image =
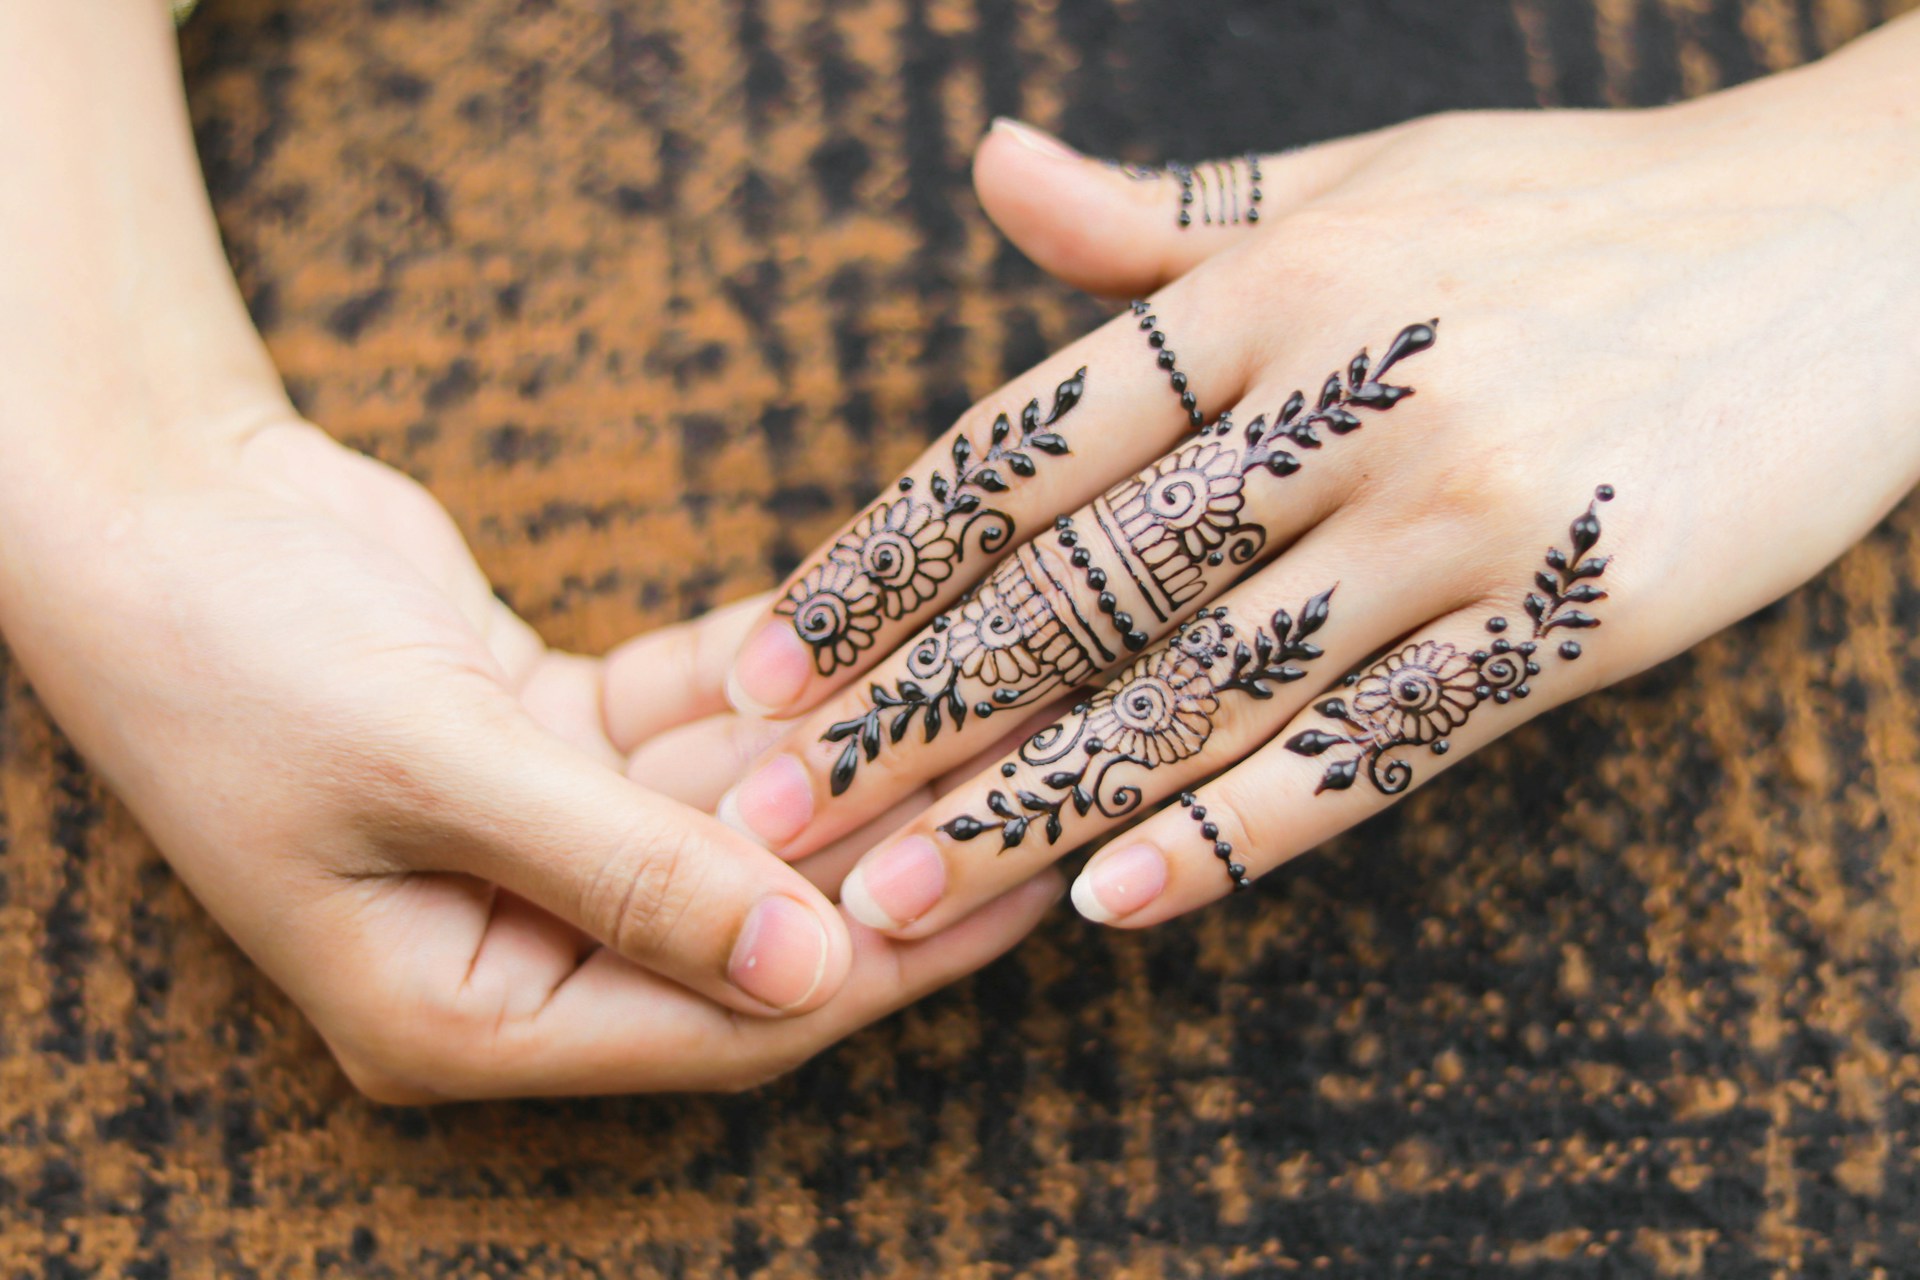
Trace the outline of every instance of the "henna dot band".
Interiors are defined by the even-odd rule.
[[[1205,418],[1198,408],[1197,395],[1190,390],[1188,376],[1178,369],[1176,353],[1168,347],[1165,333],[1158,328],[1157,319],[1146,301],[1136,299],[1130,303],[1131,312],[1138,318],[1140,329],[1146,332],[1149,345],[1156,350],[1158,366],[1168,373],[1170,385],[1178,397],[1192,427],[1198,430],[1205,426]]]

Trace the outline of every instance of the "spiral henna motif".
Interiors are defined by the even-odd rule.
[[[1601,623],[1583,607],[1604,600],[1608,594],[1597,585],[1611,558],[1588,556],[1602,534],[1596,509],[1615,495],[1612,486],[1601,485],[1586,511],[1570,524],[1571,554],[1556,547],[1546,553],[1547,570],[1536,575],[1539,591],[1526,596],[1523,607],[1532,624],[1531,636],[1517,644],[1505,637],[1512,624],[1505,616],[1490,618],[1486,629],[1496,637],[1487,648],[1467,653],[1446,642],[1430,640],[1407,645],[1344,680],[1352,695],[1325,699],[1315,709],[1335,727],[1302,731],[1286,742],[1287,749],[1304,756],[1335,755],[1316,787],[1316,793],[1350,789],[1363,771],[1380,794],[1395,795],[1409,788],[1415,775],[1409,762],[1392,753],[1403,747],[1425,745],[1435,754],[1445,754],[1450,745],[1447,735],[1465,723],[1479,705],[1490,701],[1501,706],[1531,693],[1530,679],[1541,674],[1542,640],[1555,629],[1592,629]],[[1583,651],[1578,642],[1567,639],[1556,650],[1561,661],[1577,660]]]
[[[878,590],[886,617],[899,619],[931,599],[940,584],[952,575],[959,550],[945,520],[937,520],[926,505],[905,497],[878,506],[835,544],[831,558],[851,559]]]
[[[872,705],[858,716],[832,725],[822,740],[845,742],[829,780],[834,795],[842,794],[852,783],[862,759],[875,760],[888,737],[898,743],[918,715],[929,743],[948,721],[961,726],[969,714],[982,718],[1037,702],[1057,689],[1085,682],[1112,654],[1100,645],[1089,620],[1078,610],[1067,569],[1055,553],[1029,545],[1016,550],[981,587],[963,596],[956,609],[933,620],[928,633],[907,652],[908,677],[889,689],[877,683],[869,688]]]
[[[1058,689],[1079,684],[1152,643],[1148,617],[1167,624],[1208,590],[1210,569],[1251,564],[1266,545],[1266,530],[1245,518],[1248,479],[1257,472],[1285,478],[1302,466],[1291,449],[1318,449],[1322,430],[1341,436],[1363,425],[1356,411],[1386,412],[1413,391],[1381,380],[1399,362],[1434,345],[1433,323],[1406,326],[1376,365],[1363,352],[1325,382],[1313,407],[1299,391],[1270,419],[1262,415],[1239,433],[1227,414],[1208,427],[1149,306],[1136,302],[1133,312],[1201,437],[1121,483],[1093,503],[1085,535],[1070,516],[1058,517],[1053,537],[1022,546],[907,650],[907,677],[890,685],[870,684],[867,709],[828,728],[823,740],[843,743],[829,780],[836,796],[852,784],[860,765],[903,737],[917,719],[928,743],[947,725],[1034,704]],[[927,502],[909,496],[879,503],[848,532],[830,555],[858,565],[861,579],[848,590],[872,590],[886,618],[909,614],[951,576],[971,541],[984,550],[1012,534],[1011,520],[955,496],[960,485],[936,473],[927,490],[944,514],[928,515]],[[1127,746],[1116,755],[1166,764],[1200,750],[1211,711],[1175,716],[1165,737],[1127,720],[1127,704],[1102,701],[1100,714],[1115,717],[1104,733]],[[1001,468],[1023,475],[1032,458],[1010,444],[1014,427],[1003,418],[994,425],[989,453],[977,456],[964,435],[954,441],[954,475],[986,491],[1002,483]],[[870,633],[839,644],[810,638],[822,670],[853,661],[842,652],[867,648]],[[1022,416],[1020,449],[1051,447],[1035,404]],[[1142,716],[1160,689],[1142,684],[1136,700]],[[1078,400],[1077,386],[1063,384],[1057,404]],[[1175,706],[1187,685],[1167,684]]]
[[[880,597],[855,564],[830,557],[794,583],[775,611],[792,617],[797,634],[815,650],[816,665],[824,675],[854,662],[860,652],[872,646],[879,624]]]
[[[1355,715],[1378,725],[1385,733],[1404,742],[1427,743],[1441,738],[1464,722],[1475,703],[1478,674],[1470,657],[1448,645],[1430,641],[1409,646],[1385,659],[1357,683],[1351,705]]]
[[[1136,809],[1144,799],[1142,783],[1125,775],[1186,762],[1199,755],[1210,739],[1222,696],[1238,693],[1261,700],[1272,696],[1272,685],[1305,678],[1304,664],[1322,655],[1307,638],[1326,624],[1332,589],[1308,600],[1297,621],[1284,610],[1275,612],[1265,627],[1243,629],[1228,621],[1225,608],[1202,610],[1164,643],[1138,658],[1090,700],[1074,705],[1070,716],[1033,734],[1001,769],[1003,776],[1016,777],[1022,765],[1041,774],[1037,784],[1011,791],[991,790],[985,798],[990,817],[964,814],[937,828],[955,840],[967,841],[997,831],[1003,850],[1021,844],[1033,822],[1040,821],[1049,844],[1064,838],[1068,814],[1117,819]],[[1230,873],[1240,876],[1245,870],[1232,863]]]
[[[774,612],[792,619],[796,634],[813,650],[816,669],[824,676],[852,664],[873,644],[881,613],[888,619],[905,619],[933,599],[964,557],[969,541],[982,554],[993,554],[1011,539],[1016,524],[1005,512],[985,505],[987,496],[1008,491],[1016,480],[1036,474],[1038,457],[1066,455],[1068,442],[1053,429],[1084,397],[1086,368],[1056,387],[1052,408],[1043,419],[1038,398],[1021,411],[1018,428],[1004,412],[993,421],[984,451],[963,431],[956,434],[950,447],[951,469],[932,472],[921,497],[912,478],[900,480],[901,496],[876,503],[828,548],[827,556],[791,586]]]

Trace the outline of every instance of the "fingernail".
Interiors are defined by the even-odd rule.
[[[778,755],[724,795],[715,813],[726,825],[773,850],[797,837],[812,820],[814,807],[813,788],[803,764],[790,755]]]
[[[1007,117],[997,117],[992,123],[991,129],[1001,132],[1034,152],[1056,159],[1082,159],[1081,154],[1053,135],[1020,121]]]
[[[777,618],[764,623],[744,644],[728,677],[727,696],[734,709],[744,715],[762,717],[778,714],[793,704],[805,690],[811,670],[811,657],[806,646],[794,633],[790,625]]]
[[[841,901],[853,918],[868,927],[885,931],[898,930],[925,915],[939,902],[946,888],[946,869],[938,850],[926,837],[913,835],[863,860],[846,878],[841,889]]]
[[[726,972],[735,986],[758,1001],[778,1010],[792,1009],[804,1003],[817,990],[824,976],[830,947],[823,924],[813,910],[791,898],[773,894],[760,900],[750,911],[734,947]]]
[[[1102,852],[1084,868],[1073,884],[1071,895],[1076,910],[1091,922],[1105,924],[1137,912],[1158,897],[1165,887],[1168,872],[1164,856],[1157,847],[1141,842],[1109,852]]]

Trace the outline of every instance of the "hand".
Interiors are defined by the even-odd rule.
[[[1211,900],[1371,814],[1529,716],[1661,661],[1806,580],[1870,528],[1916,480],[1920,391],[1920,172],[1910,163],[1920,130],[1906,87],[1920,22],[1909,18],[1816,67],[1654,112],[1451,115],[1302,151],[1147,174],[1089,160],[1020,125],[995,129],[975,163],[980,196],[1006,232],[1044,267],[1098,292],[1153,296],[986,399],[798,573],[743,648],[731,683],[736,704],[796,719],[790,735],[722,805],[727,818],[797,860],[1028,716],[1025,741],[868,855],[842,888],[853,916],[902,937],[924,936],[1077,846],[1116,835],[1075,883],[1075,902],[1091,919],[1148,926]]]
[[[666,725],[712,739],[711,762],[740,731],[722,711],[721,673],[749,615],[740,608],[630,642],[603,663],[550,651],[492,595],[443,510],[413,482],[290,421],[259,428],[186,471],[170,461],[131,492],[72,494],[85,517],[32,526],[33,603],[10,594],[6,629],[42,696],[135,812],[194,893],[311,1018],[361,1089],[388,1102],[502,1094],[728,1087],[761,1081],[877,1016],[981,964],[1022,936],[1059,887],[1041,882],[930,944],[894,944],[846,923],[814,885],[709,818],[620,777],[626,758]],[[692,802],[710,804],[730,774],[666,779]]]

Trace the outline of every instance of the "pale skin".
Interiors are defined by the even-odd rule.
[[[411,479],[334,443],[292,410],[235,290],[196,171],[166,8],[155,0],[0,5],[0,45],[20,51],[0,85],[0,432],[0,630],[36,692],[212,914],[313,1021],[355,1084],[379,1101],[751,1086],[1006,950],[1060,897],[1063,882],[1050,870],[933,941],[900,944],[847,919],[832,903],[837,876],[799,873],[705,814],[768,733],[725,712],[723,676],[756,602],[634,640],[602,658],[555,652],[494,597],[447,512]],[[655,746],[664,732],[699,740],[712,767],[695,773]]]
[[[1065,814],[1057,840],[1042,838],[1046,799],[1062,789],[1048,736],[973,773],[864,858],[842,886],[851,914],[899,938],[926,937],[1075,848],[1098,847],[1072,889],[1086,917],[1128,928],[1156,925],[1228,893],[1228,860],[1254,878],[1395,801],[1393,779],[1316,790],[1348,747],[1300,735],[1341,727],[1318,704],[1345,691],[1347,709],[1368,687],[1339,681],[1387,654],[1451,655],[1441,674],[1473,698],[1467,655],[1490,645],[1494,617],[1531,625],[1523,606],[1550,545],[1579,558],[1569,524],[1595,502],[1605,576],[1581,580],[1597,627],[1548,633],[1527,699],[1485,703],[1449,720],[1443,756],[1420,737],[1392,752],[1419,786],[1529,717],[1661,662],[1803,583],[1871,529],[1920,477],[1920,118],[1911,93],[1920,17],[1905,18],[1812,66],[1685,104],[1648,111],[1457,114],[1263,159],[1259,220],[1179,229],[1171,182],[1129,176],[1016,123],[996,126],[975,160],[979,196],[1002,229],[1044,268],[1097,294],[1139,298],[1189,378],[1203,420],[1271,418],[1296,387],[1309,397],[1364,344],[1376,359],[1400,327],[1438,317],[1434,345],[1393,370],[1417,394],[1306,450],[1297,475],[1247,477],[1239,516],[1265,531],[1253,571],[1217,570],[1179,616],[1149,618],[1143,588],[1114,586],[1122,614],[1161,644],[1199,607],[1224,608],[1238,637],[1336,587],[1303,677],[1270,684],[1271,698],[1222,695],[1156,741],[1166,759],[1116,770],[1142,800]],[[721,804],[725,818],[798,866],[913,787],[954,769],[1003,723],[877,741],[836,796],[831,779],[847,742],[830,735],[915,671],[909,655],[961,651],[976,641],[959,593],[982,582],[999,557],[967,551],[922,606],[879,624],[829,672],[779,614],[755,626],[729,681],[735,705],[791,721],[791,731]],[[1115,563],[1090,500],[1197,440],[1146,343],[1146,319],[1129,310],[990,397],[957,427],[984,448],[993,414],[1039,398],[1083,366],[1086,392],[1059,429],[1072,449],[993,497],[1050,566],[1052,611],[1098,619],[1093,593],[1066,560],[1068,545],[1096,548],[1092,568]],[[1036,721],[1077,726],[1070,704],[1126,688],[1132,652],[1119,654]],[[919,487],[954,467],[947,437],[905,474]],[[1192,788],[1205,816],[1154,805]],[[1065,514],[1079,543],[1058,542],[1053,521]],[[1004,848],[1001,822],[1030,820]],[[1006,635],[1035,616],[1009,609]],[[966,839],[961,817],[992,828]]]
[[[292,411],[237,298],[196,173],[163,5],[137,0],[88,7],[37,1],[0,7],[0,43],[37,52],[0,82],[0,330],[9,356],[0,369],[0,630],[40,696],[212,914],[314,1022],[358,1086],[382,1100],[748,1086],[1001,953],[1031,928],[1064,887],[1050,860],[1071,845],[957,845],[935,828],[983,805],[1017,718],[969,729],[956,753],[890,753],[831,801],[812,717],[992,563],[973,556],[927,608],[888,622],[860,665],[828,681],[783,663],[761,599],[594,657],[556,653],[494,599],[447,512],[408,478],[335,444]],[[1603,481],[1621,491],[1607,511],[1611,606],[1582,663],[1553,673],[1522,711],[1477,717],[1446,760],[1422,758],[1421,781],[1525,715],[1656,662],[1802,581],[1869,528],[1914,480],[1916,127],[1902,84],[1920,30],[1910,19],[1813,69],[1663,113],[1446,118],[1268,161],[1259,226],[1176,233],[1163,183],[1139,183],[1002,128],[985,141],[976,168],[983,201],[1008,234],[1050,271],[1103,294],[1150,293],[1211,413],[1281,397],[1410,321],[1443,316],[1441,343],[1405,368],[1419,395],[1310,462],[1267,513],[1277,558],[1220,602],[1255,620],[1339,581],[1315,676],[1360,659],[1388,635],[1440,633],[1514,607],[1540,552]],[[1025,529],[1040,529],[1174,446],[1184,423],[1131,410],[1167,404],[1168,385],[1123,321],[982,401],[987,408],[1048,395],[1081,363],[1092,367],[1070,461],[1008,495]],[[1319,763],[1279,753],[1311,679],[1219,728],[1219,813],[1256,874],[1385,803],[1363,790],[1312,799]],[[1101,853],[1143,846],[1116,898],[1090,884],[1092,915],[1149,925],[1218,896],[1226,881],[1173,810]],[[939,871],[932,899],[888,913],[871,871],[841,883],[881,833],[929,842]],[[729,783],[785,755],[802,782],[766,799]],[[728,714],[725,691],[735,654],[734,698],[799,720],[789,727]]]

